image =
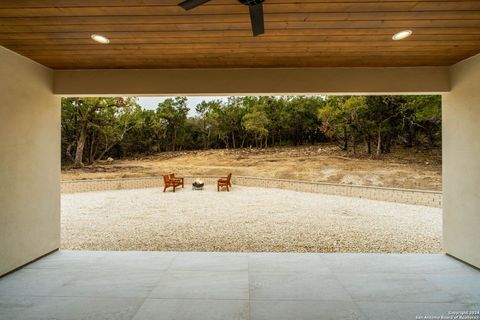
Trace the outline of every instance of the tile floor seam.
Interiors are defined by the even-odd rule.
[[[342,281],[338,278],[336,273],[332,273],[333,278],[337,280],[340,285],[345,291],[351,299],[351,301],[355,301],[355,300],[352,294],[346,287]]]
[[[353,303],[364,317],[365,317],[366,320],[374,320],[376,319],[372,319],[369,317],[367,315],[363,310],[357,301],[354,300],[352,301]]]
[[[152,294],[154,290],[160,283],[164,278],[168,272],[174,260],[178,254],[177,252],[170,260],[166,269],[160,271],[163,273],[161,275],[147,295],[147,298]]]
[[[325,302],[342,302],[340,303],[347,302],[354,302],[354,300],[349,300],[329,299],[297,299],[287,298],[283,298],[267,299],[263,298],[261,299],[252,299],[252,301],[276,301],[289,302],[287,301],[296,302],[302,301],[309,302],[320,302],[318,301]]]
[[[172,269],[171,272],[209,272],[214,273],[218,272],[231,273],[241,272],[245,272],[247,271],[243,269],[235,270],[220,270],[208,271],[204,269],[181,269],[183,270],[176,269]]]
[[[247,275],[248,293],[248,310],[249,308],[248,316],[248,320],[251,320],[253,317],[252,313],[251,296],[251,291],[250,293],[251,287],[250,266],[251,258],[249,254],[247,254]]]
[[[246,299],[236,298],[234,299],[230,298],[220,299],[222,298],[170,298],[152,297],[148,297],[144,299],[153,300],[173,300],[171,301],[184,300],[203,301],[203,300],[210,301],[247,301],[250,299]]]
[[[441,302],[437,301],[428,301],[418,302],[406,300],[400,302],[396,301],[399,303],[456,303],[457,299],[455,296],[448,292],[440,288],[432,281],[428,280],[425,276],[425,274],[417,273],[419,274],[399,274],[402,275],[407,275],[411,276],[413,275],[415,276],[415,280],[422,280],[426,282],[430,285],[438,291],[436,292],[440,292],[444,294],[454,300],[445,301]],[[393,300],[383,300],[378,302],[385,302],[389,303],[396,302]],[[369,275],[367,276],[379,274],[384,275],[383,273],[372,273],[370,274],[362,274],[365,275]],[[391,273],[388,275],[396,274],[398,273]],[[340,274],[344,274],[345,276],[345,273],[338,273]],[[348,274],[346,275],[350,275],[352,274]],[[353,299],[356,301],[358,300]]]
[[[117,296],[103,295],[99,296],[95,295],[52,295],[50,296],[41,296],[39,297],[54,298],[97,298],[116,299],[145,299],[149,298],[148,296],[142,297],[144,296]],[[25,297],[29,297],[31,296],[27,296]]]
[[[416,304],[420,305],[425,304],[440,304],[438,305],[447,304],[471,304],[475,305],[476,303],[455,302],[438,302],[440,301],[432,302],[421,302],[415,301],[417,302],[404,301],[398,302],[400,301],[380,301],[368,300],[358,299],[360,300],[355,300],[355,302],[362,303],[386,303],[405,304]]]
[[[139,306],[136,311],[135,311],[130,319],[131,320],[135,319],[135,318],[141,309],[145,304],[148,299],[149,298],[145,298]]]
[[[425,277],[422,278],[433,287],[439,291],[437,292],[441,292],[445,294],[453,299],[453,301],[449,302],[444,302],[447,303],[459,303],[457,302],[458,298],[455,295],[442,289],[433,282],[435,281],[432,281]],[[432,303],[436,303],[434,302],[429,302]]]
[[[301,298],[297,299],[293,298],[253,298],[249,300],[252,301],[292,301],[297,302],[301,301],[310,302],[352,302],[356,300],[349,300],[321,299],[315,299]]]

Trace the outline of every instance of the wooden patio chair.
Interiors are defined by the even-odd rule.
[[[180,181],[181,183],[182,188],[184,188],[184,178],[182,177],[176,177],[174,173],[173,173],[171,174],[170,175],[170,179]]]
[[[227,177],[221,177],[221,178],[217,180],[217,191],[220,191],[220,188],[225,187],[229,193],[229,187],[231,187],[231,179],[232,173],[229,173]]]
[[[168,175],[164,175],[163,177],[164,181],[164,188],[163,192],[165,192],[168,187],[173,187],[173,192],[175,192],[177,187],[182,185],[182,181],[179,179],[170,179],[172,178]]]

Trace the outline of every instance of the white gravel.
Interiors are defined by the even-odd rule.
[[[161,189],[143,189],[67,194],[62,194],[62,248],[69,249],[112,250],[224,251],[332,252],[403,252],[436,253],[441,252],[441,209],[355,198],[280,190],[234,186],[231,192],[217,192],[212,185],[204,191],[193,191],[187,187],[176,192],[163,193]]]

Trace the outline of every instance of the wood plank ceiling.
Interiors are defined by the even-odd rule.
[[[177,6],[178,0],[0,0],[0,44],[53,69],[152,68],[281,67],[340,67],[363,66],[437,66],[450,65],[480,52],[480,0],[466,1],[427,0],[419,1],[397,0],[266,0],[264,5],[266,34],[256,37],[251,36],[248,8],[235,0],[212,0],[205,5],[187,12]],[[413,37],[400,41],[392,41],[392,34],[405,29],[413,30]],[[112,41],[107,45],[99,44],[90,39],[92,32],[106,36]]]

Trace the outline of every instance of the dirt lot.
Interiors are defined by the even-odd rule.
[[[62,170],[62,180],[117,178],[122,178],[148,176],[158,176],[173,172],[179,175],[224,175],[229,171],[235,175],[316,181],[337,183],[404,188],[435,190],[441,190],[441,154],[439,150],[417,152],[413,150],[400,149],[379,159],[366,155],[353,156],[332,145],[259,149],[215,150],[161,153],[152,156],[122,160],[105,161],[101,163],[79,169],[74,169],[66,167]]]

